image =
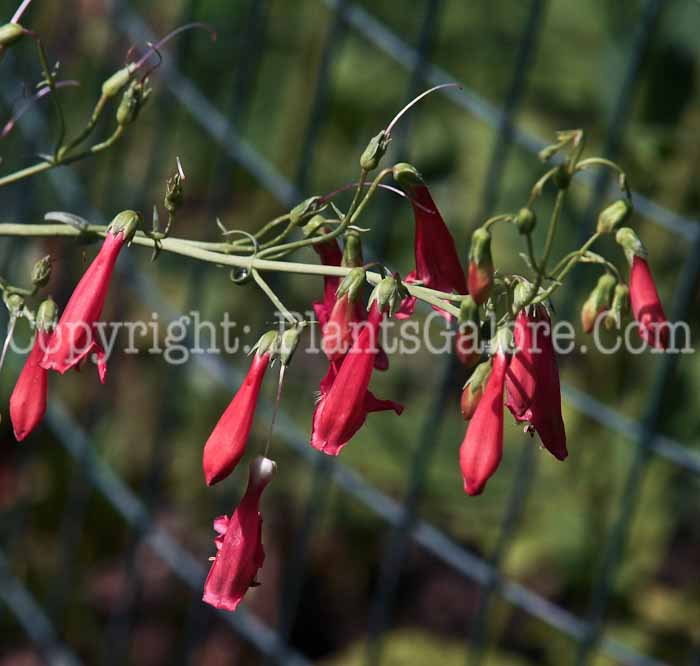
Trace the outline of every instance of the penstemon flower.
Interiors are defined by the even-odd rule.
[[[515,322],[514,339],[516,350],[509,365],[506,375],[507,406],[517,421],[528,421],[537,432],[544,447],[558,459],[563,460],[568,456],[564,423],[562,418],[559,374],[556,357],[551,338],[551,321],[544,305],[534,305],[520,311]]]
[[[669,345],[670,329],[652,274],[647,261],[647,251],[632,229],[624,227],[617,232],[616,239],[625,251],[630,267],[630,276],[629,295],[633,315],[638,324],[639,336],[651,346],[661,349],[667,349]]]
[[[52,332],[56,324],[57,312],[56,303],[49,297],[41,304],[37,313],[36,326],[36,336],[31,350],[26,360],[10,398],[10,415],[15,436],[18,442],[24,440],[42,420],[47,408],[48,380],[47,371],[40,366],[40,362],[49,343]]]
[[[248,372],[242,384],[215,426],[205,444],[203,454],[203,468],[206,484],[210,486],[227,477],[236,467],[244,454],[252,425],[260,390],[265,373],[276,349],[278,338],[277,331],[270,331],[261,337],[255,347],[255,352]]]
[[[140,219],[139,215],[133,211],[125,211],[116,216],[109,227],[101,249],[75,288],[64,310],[40,364],[43,369],[55,370],[62,374],[78,365],[94,351],[97,356],[99,379],[104,384],[107,369],[105,354],[97,335],[96,326],[101,316],[115,264],[121,250],[133,237]]]
[[[332,362],[327,375],[321,384],[321,395],[313,416],[311,443],[313,447],[330,455],[338,455],[344,446],[355,434],[364,423],[369,412],[393,410],[400,415],[404,406],[389,400],[378,400],[368,389],[378,350],[378,340],[380,327],[383,320],[383,308],[391,311],[398,301],[394,278],[385,278],[377,287],[373,293],[367,324],[363,326],[352,347],[340,364]],[[393,299],[394,306],[388,303]]]
[[[467,288],[464,272],[459,258],[454,240],[438,209],[433,200],[429,190],[414,167],[404,162],[394,165],[393,172],[394,178],[408,193],[414,213],[415,227],[414,247],[415,269],[405,277],[407,283],[419,282],[426,287],[450,293],[454,292],[464,294]],[[409,295],[403,302],[401,308],[397,313],[397,318],[407,318],[412,314],[415,306],[416,298]],[[435,309],[449,319],[449,314],[434,306]]]
[[[496,470],[501,461],[503,448],[503,395],[505,376],[509,361],[509,355],[500,343],[492,361],[493,367],[482,396],[470,421],[463,441],[460,448],[460,465],[464,483],[465,492],[471,495],[477,495],[482,492],[488,480]]]
[[[226,515],[215,518],[214,529],[217,533],[215,544],[217,551],[204,585],[203,601],[211,606],[234,612],[249,588],[259,585],[255,578],[265,559],[261,536],[262,528],[262,519],[259,506],[262,493],[274,475],[276,468],[275,462],[267,458],[258,456],[251,463],[248,483],[244,496],[229,519]]]

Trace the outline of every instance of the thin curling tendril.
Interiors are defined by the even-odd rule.
[[[140,59],[134,65],[135,70],[140,69],[150,57],[153,54],[158,52],[165,44],[178,35],[188,30],[200,28],[205,30],[210,33],[213,42],[217,40],[217,32],[210,26],[203,22],[191,22],[175,29],[163,37],[154,44],[148,43],[148,49]]]
[[[425,97],[439,90],[449,88],[457,88],[462,89],[461,85],[457,83],[445,83],[433,87],[425,91],[417,96],[402,108],[395,116],[386,128],[384,133],[388,136],[390,135],[394,127],[400,118],[412,107]]]
[[[0,139],[5,138],[12,130],[17,122],[34,104],[47,95],[51,93],[53,87],[49,86],[45,86],[29,98],[25,100],[23,104],[19,107],[11,118],[7,122],[0,133]],[[63,80],[55,83],[54,87],[59,88],[79,86],[79,82],[75,80]]]

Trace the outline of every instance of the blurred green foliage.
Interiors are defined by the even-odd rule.
[[[117,648],[127,664],[176,664],[198,599],[140,547],[121,520],[91,488],[46,427],[18,448],[6,419],[2,420],[2,467],[13,470],[13,481],[0,490],[0,533],[18,577],[43,601],[66,641],[90,663],[99,663],[121,609],[132,610],[130,640]],[[51,395],[59,395],[90,435],[95,449],[148,503],[156,517],[203,560],[213,551],[211,519],[235,505],[244,483],[244,467],[212,490],[203,487],[201,446],[236,387],[223,387],[193,362],[169,367],[161,357],[141,353],[112,359],[106,387],[99,387],[93,370],[51,380]],[[130,2],[159,35],[187,19],[206,20],[219,31],[216,43],[193,31],[163,51],[253,146],[283,174],[294,180],[312,111],[319,67],[334,18],[321,0],[263,2],[264,30],[250,27],[251,2]],[[584,614],[635,446],[565,404],[570,456],[564,464],[541,452],[516,536],[503,564],[504,572],[578,615]],[[252,230],[284,209],[174,100],[156,70],[150,104],[122,142],[105,156],[73,167],[87,196],[75,214],[97,207],[107,218],[127,207],[149,212],[162,198],[165,181],[179,155],[187,172],[186,199],[174,235],[216,240],[216,215],[230,228]],[[615,579],[607,633],[668,663],[682,663],[693,639],[698,642],[700,541],[698,479],[655,457],[646,472],[622,567]],[[560,0],[549,3],[517,123],[542,138],[564,128],[584,127],[590,156],[600,152],[640,12],[639,1]],[[700,189],[695,169],[700,157],[700,112],[697,104],[699,4],[686,0],[668,1],[633,97],[619,159],[635,188],[680,214],[698,216]],[[389,530],[375,515],[335,488],[321,498],[321,523],[313,535],[293,642],[320,663],[339,666],[362,663],[367,614]],[[342,36],[330,68],[331,80],[306,194],[324,193],[355,179],[360,151],[404,102],[410,74],[352,30]],[[465,256],[469,234],[482,216],[484,181],[497,132],[437,95],[410,112],[406,157],[423,173]],[[394,629],[386,636],[386,664],[463,663],[466,634],[476,606],[477,588],[414,546],[402,575]],[[522,446],[537,446],[507,419],[503,465],[481,498],[464,496],[456,456],[464,431],[457,404],[460,376],[436,439],[420,515],[478,554],[490,555],[495,545]],[[529,2],[443,0],[432,60],[493,104],[500,104],[508,90]],[[424,355],[392,359],[392,370],[372,380],[376,394],[406,402],[404,416],[372,415],[341,460],[394,499],[404,498],[415,443],[440,378],[435,357]],[[74,0],[64,3],[34,3],[26,23],[41,34],[65,77],[81,79],[81,89],[60,92],[74,133],[87,118],[102,80],[123,64],[131,44],[100,0]],[[130,252],[178,314],[194,309],[217,322],[224,313],[250,326],[249,345],[270,321],[271,307],[257,289],[234,287],[224,271],[164,254],[152,265],[146,251]],[[273,447],[280,471],[265,500],[266,565],[262,587],[250,594],[249,607],[274,623],[278,590],[312,482],[310,469],[279,437]],[[658,357],[590,354],[567,357],[562,379],[634,420],[644,416]],[[570,664],[574,647],[569,640],[500,600],[492,606],[487,664]],[[95,249],[61,241],[34,243],[4,240],[0,252],[2,274],[22,281],[36,257],[49,251],[58,259],[51,288],[62,303]],[[697,451],[700,420],[695,391],[700,373],[695,356],[682,357],[663,404],[663,432]],[[381,192],[365,224],[388,236],[386,260],[405,274],[412,266],[413,219],[405,202]],[[636,216],[665,302],[672,307],[688,245],[660,226]],[[314,393],[326,368],[320,357],[297,356],[287,379],[282,408],[304,432],[309,429]],[[2,221],[35,222],[63,205],[48,176],[3,190]],[[495,212],[518,209],[542,168],[536,157],[516,147],[510,151]],[[424,4],[376,0],[359,3],[411,45],[418,40]],[[258,663],[236,642],[216,661],[223,628],[212,616],[194,639],[193,663]],[[152,318],[138,284],[123,276],[113,285],[104,318]],[[3,172],[25,165],[50,136],[50,120],[46,136],[27,137],[17,130],[0,145]],[[319,279],[287,275],[274,280],[289,307],[303,311],[322,293]],[[555,309],[575,315],[597,273],[584,266],[555,300]],[[556,252],[572,247],[591,192],[575,186]],[[3,72],[32,85],[39,74],[31,43],[23,43]],[[495,235],[494,257],[505,269],[518,270],[519,239],[505,229]],[[25,644],[10,616],[0,615],[0,655],[10,659]],[[267,417],[257,418],[250,449],[258,451],[267,427]],[[2,397],[6,405],[15,374],[3,372]],[[136,592],[125,584],[129,568],[140,576]],[[698,325],[697,294],[689,323]],[[241,353],[229,361],[244,369],[246,361]],[[3,16],[11,14],[13,3],[1,2]]]

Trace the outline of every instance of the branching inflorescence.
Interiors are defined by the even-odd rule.
[[[581,323],[586,333],[602,322],[608,328],[619,328],[630,307],[643,340],[661,350],[669,345],[668,325],[647,262],[647,253],[633,229],[624,226],[632,210],[625,174],[616,164],[600,158],[583,159],[583,131],[558,132],[556,142],[541,152],[543,162],[556,161],[535,184],[522,209],[490,218],[472,233],[467,265],[463,266],[455,241],[417,168],[401,162],[378,171],[402,112],[374,137],[360,157],[358,182],[325,196],[312,196],[251,233],[227,229],[219,222],[222,238],[214,243],[170,236],[184,196],[185,175],[180,163],[166,186],[164,204],[169,220],[161,232],[156,211],[152,230],[144,229],[140,213],[123,210],[106,228],[66,213],[50,213],[45,224],[0,224],[0,236],[69,237],[102,241],[101,249],[80,280],[60,317],[57,304],[48,296],[34,309],[31,304],[50,281],[51,263],[49,256],[35,264],[29,289],[0,282],[10,321],[2,359],[18,319],[25,318],[37,334],[10,400],[10,413],[17,441],[25,439],[40,422],[46,409],[48,370],[65,373],[95,354],[102,383],[108,367],[97,331],[117,256],[130,245],[152,248],[154,260],[162,250],[230,268],[233,283],[258,285],[284,319],[284,326],[264,333],[254,348],[247,377],[206,441],[202,459],[207,486],[226,479],[245,456],[260,390],[268,368],[278,360],[277,407],[285,373],[307,325],[318,324],[329,365],[311,421],[310,445],[328,455],[338,455],[373,411],[403,412],[403,405],[375,397],[369,388],[373,371],[386,371],[390,362],[379,341],[384,320],[411,318],[418,300],[425,302],[458,328],[454,351],[470,375],[462,393],[461,412],[468,423],[459,458],[466,493],[480,494],[502,458],[504,404],[531,435],[538,434],[544,448],[561,461],[568,457],[549,302],[578,262],[597,264],[602,274],[581,310]],[[36,165],[0,178],[0,187],[95,154],[110,146],[137,117],[149,94],[146,76],[136,76],[160,43],[107,80],[87,126],[68,141],[55,90],[69,82],[57,82],[37,38],[44,75],[36,97],[52,96],[62,127],[52,155]],[[260,496],[277,468],[268,457],[269,437],[262,454],[251,461],[248,488],[231,517],[221,516],[214,521],[217,552],[204,588],[204,602],[233,611],[255,580],[264,559],[261,537]],[[415,223],[414,268],[403,277],[380,262],[366,264],[362,252],[362,237],[370,231],[358,225],[371,200],[383,186],[403,194],[411,204]],[[594,233],[578,248],[554,262],[552,255],[562,210],[570,185],[580,172],[594,167],[613,170],[618,176],[622,197],[601,211]],[[291,313],[262,275],[270,270],[324,277],[323,299],[313,304],[316,321],[303,321]],[[523,241],[523,274],[508,274],[497,269],[490,249],[494,227],[511,227]],[[111,137],[82,152],[78,147],[90,136],[108,103],[121,94]],[[535,253],[536,207],[545,187],[557,193],[541,253]],[[628,283],[615,263],[592,250],[598,240],[613,233],[630,266]],[[28,32],[15,21],[0,29],[0,44],[4,50]],[[306,246],[315,249],[321,264],[294,263],[286,258]],[[343,211],[332,200],[342,190],[354,190],[350,205]],[[374,288],[366,299],[367,284]]]

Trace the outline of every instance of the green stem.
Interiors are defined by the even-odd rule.
[[[60,150],[58,157],[61,159],[74,148],[81,143],[88,137],[95,127],[100,116],[105,107],[108,100],[107,96],[101,95],[96,104],[90,119],[88,123],[81,133]]]
[[[269,285],[265,281],[256,269],[254,267],[251,272],[256,283],[268,297],[279,313],[280,312],[288,322],[294,325],[299,323],[284,305]]]
[[[56,92],[56,88],[55,77],[51,71],[45,49],[40,39],[36,39],[36,43],[39,55],[40,62],[47,86],[50,88],[51,103],[55,110],[59,126],[58,136],[54,148],[54,162],[58,161],[60,151],[65,135],[66,130],[64,114]]]
[[[259,271],[265,271],[320,276],[344,277],[353,269],[348,267],[276,261],[224,253],[231,248],[228,243],[209,243],[169,237],[158,241],[161,250],[222,266]],[[107,227],[99,225],[91,225],[84,231],[62,224],[39,224],[35,225],[12,223],[0,223],[0,236],[47,237],[68,237],[76,238],[82,236],[105,237]],[[407,291],[421,300],[457,316],[460,311],[446,300],[454,298],[453,294],[446,294],[415,285],[405,284]],[[138,231],[131,242],[135,245],[153,249],[157,241]],[[375,285],[381,281],[382,273],[366,272],[368,283]]]
[[[269,256],[282,257],[291,252],[300,248],[326,242],[334,239],[339,236],[351,225],[357,220],[372,197],[383,179],[393,171],[390,167],[381,171],[375,178],[362,201],[357,207],[352,215],[346,215],[342,222],[336,228],[329,232],[321,235],[284,244],[268,248],[259,253],[258,257],[261,259]]]

